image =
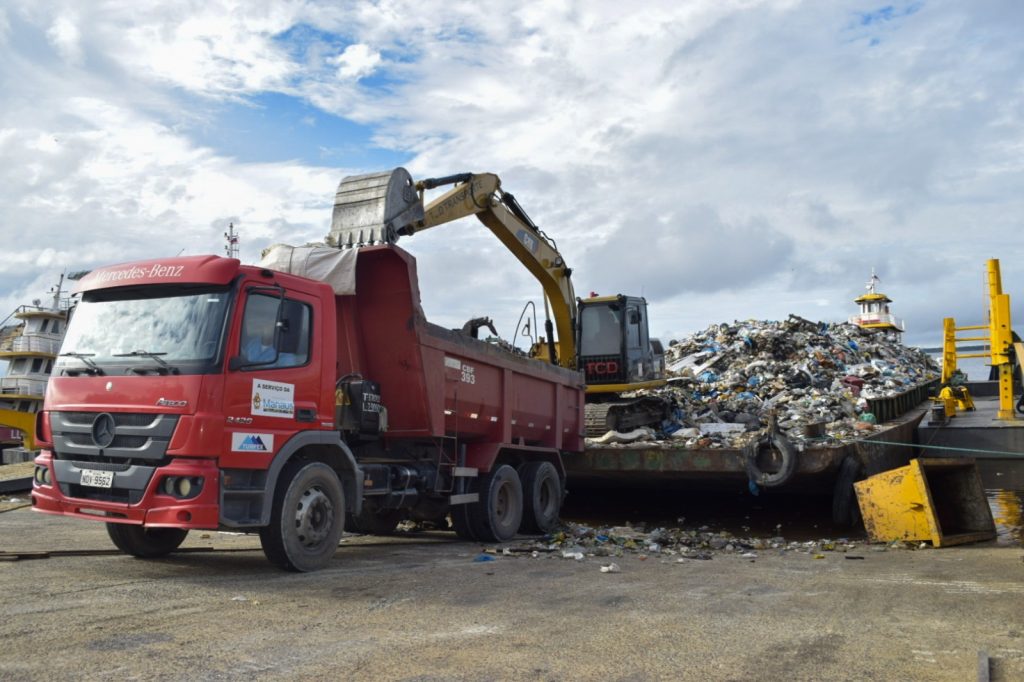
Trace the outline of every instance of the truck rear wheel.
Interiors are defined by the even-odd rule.
[[[186,529],[168,528],[147,528],[143,526],[114,523],[106,523],[107,531],[110,538],[118,549],[127,554],[141,558],[155,558],[164,556],[172,552],[181,545],[188,533]]]
[[[332,468],[321,462],[294,461],[285,466],[276,487],[270,525],[260,529],[261,544],[265,554],[271,562],[287,570],[302,572],[314,571],[328,565],[336,550],[344,527],[344,493],[337,475]]]
[[[452,527],[458,538],[465,541],[477,541],[481,539],[477,537],[472,521],[472,515],[470,512],[470,507],[475,505],[465,504],[461,504],[452,506],[450,513]],[[472,487],[470,492],[477,492]]]
[[[506,542],[515,536],[521,524],[523,515],[523,490],[519,476],[515,469],[508,465],[501,465],[479,478],[479,502],[467,505],[466,513],[477,540],[485,542]]]
[[[549,462],[525,462],[519,469],[524,498],[523,515],[521,529],[526,533],[548,534],[554,532],[559,526],[559,514],[563,496],[560,476],[554,466]]]

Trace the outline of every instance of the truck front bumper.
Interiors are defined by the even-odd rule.
[[[118,473],[114,475],[113,484],[108,488],[81,486],[81,471],[64,462],[55,462],[50,452],[44,449],[35,460],[36,466],[49,470],[48,482],[41,482],[42,476],[36,476],[33,481],[32,500],[33,509],[40,512],[109,522],[143,525],[149,527],[169,527],[185,529],[216,529],[219,525],[219,469],[214,459],[175,458],[167,465],[155,469],[142,490],[140,498],[129,503],[104,499],[92,499],[86,495],[108,498],[127,491],[118,488]],[[200,480],[199,492],[186,499],[167,493],[165,483],[170,477]],[[78,491],[80,496],[74,496],[73,490]]]

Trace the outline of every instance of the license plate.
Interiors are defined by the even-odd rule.
[[[102,488],[111,488],[113,483],[114,472],[108,471],[93,470],[83,469],[81,475],[81,485],[86,486]]]

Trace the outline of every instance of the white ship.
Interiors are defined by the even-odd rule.
[[[49,306],[44,306],[40,300],[33,301],[32,305],[21,305],[0,324],[0,359],[7,362],[6,374],[0,380],[0,445],[3,465],[26,461],[35,455],[34,429],[35,416],[42,404],[48,379],[67,327],[68,301],[62,294],[63,274],[59,283],[51,291],[53,296]]]

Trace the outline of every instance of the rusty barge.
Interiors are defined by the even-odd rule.
[[[936,382],[929,382],[891,397],[870,400],[870,408],[880,421],[876,429],[856,440],[837,442],[826,439],[807,439],[803,448],[799,450],[793,475],[784,484],[771,489],[779,492],[829,495],[833,497],[833,519],[838,525],[855,523],[856,505],[852,489],[854,482],[879,472],[906,465],[914,455],[918,426],[930,407],[929,394],[935,390]],[[749,452],[740,448],[689,448],[666,442],[647,442],[625,445],[587,446],[582,453],[569,455],[564,458],[570,488],[648,486],[728,491],[748,489],[751,484],[748,462]],[[780,464],[774,450],[761,467],[770,473]]]

